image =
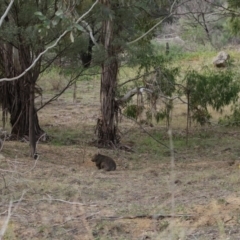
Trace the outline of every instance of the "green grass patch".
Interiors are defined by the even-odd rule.
[[[76,129],[74,128],[49,127],[46,131],[50,137],[51,144],[55,146],[75,145],[77,145],[85,141],[87,142],[91,137],[92,136],[91,133],[87,133],[86,131],[76,131]]]

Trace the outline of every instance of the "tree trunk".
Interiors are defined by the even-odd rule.
[[[34,144],[34,136],[39,137],[45,132],[40,128],[37,115],[34,106],[34,93],[35,83],[38,77],[40,69],[40,62],[28,72],[21,78],[15,81],[8,82],[6,81],[0,83],[0,101],[2,104],[2,109],[8,111],[10,115],[10,121],[12,128],[11,134],[12,134],[14,138],[20,139],[26,137],[33,140],[30,144],[32,149],[35,149]],[[18,50],[8,44],[2,44],[0,47],[0,52],[1,56],[0,59],[4,76],[10,78],[20,74],[22,72],[31,64],[30,50],[20,46]],[[34,133],[29,134],[30,128],[34,129]]]
[[[116,89],[117,85],[117,80],[118,68],[119,68],[117,56],[116,46],[113,46],[112,42],[114,37],[114,19],[109,19],[102,22],[102,43],[105,49],[106,59],[102,64],[101,85],[100,95],[101,105],[101,117],[100,122],[98,119],[98,142],[103,145],[116,144],[119,142],[119,138],[117,135],[117,113],[118,109],[117,104],[115,98]],[[103,0],[100,2],[106,6],[106,7],[111,8],[110,0]]]
[[[101,143],[106,144],[112,143],[115,144],[119,142],[119,139],[117,135],[117,108],[115,98],[115,94],[117,82],[118,64],[117,60],[116,59],[112,59],[110,63],[105,63],[102,65],[101,86],[101,109],[102,119],[100,139],[99,139]]]
[[[30,86],[31,84],[24,79],[20,79],[14,82],[3,82],[2,84],[6,90],[2,93],[7,102],[4,103],[8,105],[2,107],[7,107],[8,111],[10,115],[10,122],[12,127],[11,134],[18,139],[26,136],[29,137],[29,114],[33,114],[32,118],[35,123],[34,125],[35,133],[38,137],[45,132],[40,128],[36,111],[34,107],[34,94],[30,102],[30,90],[31,92]],[[32,102],[31,108],[35,110],[30,110],[30,103]]]
[[[76,103],[77,101],[77,81],[75,81],[73,87],[73,103]]]

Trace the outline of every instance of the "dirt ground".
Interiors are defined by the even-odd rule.
[[[51,136],[49,143],[38,143],[37,150],[41,156],[35,161],[28,157],[29,151],[28,143],[20,142],[6,141],[0,154],[0,230],[6,221],[9,205],[12,200],[11,215],[8,227],[3,239],[65,239],[77,239],[84,240],[97,239],[101,240],[108,239],[140,240],[147,239],[205,239],[228,239],[235,240],[240,239],[240,130],[236,128],[215,127],[191,128],[187,146],[185,129],[173,123],[173,137],[175,166],[171,165],[171,157],[168,149],[157,142],[148,135],[135,123],[123,118],[120,124],[120,130],[122,134],[122,144],[131,148],[132,152],[115,149],[98,149],[88,143],[95,137],[94,128],[99,111],[98,96],[92,96],[87,99],[83,97],[75,104],[63,97],[59,100],[52,103],[39,113],[41,127]],[[111,156],[117,162],[117,170],[112,172],[105,172],[96,168],[90,157],[97,152]],[[152,127],[144,126],[145,130],[164,144],[169,145],[168,135],[164,124]],[[180,118],[183,114],[178,113]]]

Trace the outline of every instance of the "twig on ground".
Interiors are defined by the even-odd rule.
[[[71,221],[79,220],[79,218],[81,218],[85,215],[83,214],[80,215],[74,218],[69,219],[59,224],[55,224],[50,227],[57,227],[62,226],[68,222]]]
[[[3,141],[4,140],[0,139],[0,153],[3,147]]]
[[[7,188],[6,180],[5,179],[3,174],[1,174],[4,182],[4,187]]]
[[[56,199],[52,198],[49,194],[46,195],[50,198],[45,200],[56,201],[57,201],[69,204],[74,205],[80,205],[81,206],[88,205],[90,204],[85,204],[78,202],[72,202],[60,199]]]
[[[39,154],[37,157],[37,158],[34,163],[34,166],[30,169],[22,173],[16,170],[8,170],[2,169],[0,167],[0,172],[4,172],[11,173],[19,174],[21,177],[24,173],[25,174],[32,171],[36,166],[37,162],[39,158]],[[16,167],[14,168],[16,169]]]
[[[27,191],[23,191],[23,192],[20,199],[19,199],[17,204],[11,212],[13,202],[11,199],[10,201],[8,209],[8,215],[5,221],[4,222],[2,227],[0,231],[0,240],[1,240],[5,233],[7,229],[8,224],[9,224],[10,219],[14,211],[16,211],[16,210],[18,207],[23,198],[23,197]]]
[[[0,153],[2,151],[4,143],[5,143],[7,136],[7,132],[5,131],[1,133],[4,133],[4,139],[2,139],[4,140],[0,139]]]
[[[157,220],[158,219],[169,218],[173,218],[190,217],[196,217],[196,215],[190,214],[174,214],[176,215],[168,214],[161,214],[151,215],[147,215],[143,214],[145,215],[128,216],[107,216],[100,218],[106,220],[110,220],[127,219],[136,219],[140,218],[149,219],[153,219]],[[86,219],[93,219],[93,215],[86,217]]]
[[[5,215],[7,212],[7,210],[3,211],[5,212],[0,213],[0,215]]]
[[[7,229],[7,227],[11,217],[12,202],[12,201],[11,199],[9,205],[8,210],[8,214],[6,220],[4,222],[2,227],[0,231],[0,240],[1,240],[5,233]]]
[[[25,174],[32,171],[36,166],[37,162],[39,158],[39,156],[38,154],[37,158],[34,163],[34,166],[30,169],[22,173],[23,174]]]
[[[96,207],[99,205],[93,204],[85,204],[78,202],[73,202],[60,199],[55,199],[53,198],[49,195],[47,195],[49,198],[38,199],[36,200],[22,199],[21,201],[39,202],[40,201],[56,201],[69,204],[72,205],[88,206],[92,206]],[[18,203],[19,200],[17,200],[12,203]]]

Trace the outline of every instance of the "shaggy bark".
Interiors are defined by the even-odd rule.
[[[117,136],[117,111],[118,111],[115,99],[115,95],[117,79],[118,67],[118,63],[116,59],[113,59],[110,63],[106,64],[106,63],[102,65],[101,88],[101,104],[102,122],[99,137],[101,138],[98,140],[104,144],[109,144],[109,142],[111,142],[115,144],[119,142],[119,140]]]
[[[40,62],[38,62],[33,68],[22,77],[16,81],[10,82],[5,81],[0,83],[0,102],[2,103],[2,107],[3,111],[7,110],[10,115],[10,121],[12,128],[11,133],[14,137],[18,139],[26,136],[29,137],[31,150],[31,156],[33,156],[35,152],[36,146],[36,137],[40,136],[45,132],[39,127],[38,117],[34,105],[34,90],[36,81],[39,75],[40,69]],[[4,73],[4,76],[10,78],[20,74],[22,72],[31,64],[31,54],[29,49],[21,45],[17,49],[9,44],[0,44],[0,65],[2,73]]]
[[[102,43],[105,49],[106,53],[106,60],[102,63],[101,86],[100,94],[101,106],[101,114],[102,114],[101,118],[98,122],[98,142],[104,145],[108,145],[112,143],[116,145],[119,141],[119,137],[117,135],[117,114],[118,108],[115,100],[115,96],[117,84],[117,76],[119,67],[117,57],[117,47],[113,45],[112,41],[114,37],[115,32],[114,31],[114,19],[109,19],[102,22]],[[101,3],[105,5],[107,8],[111,9],[111,5],[110,0],[102,0]]]

